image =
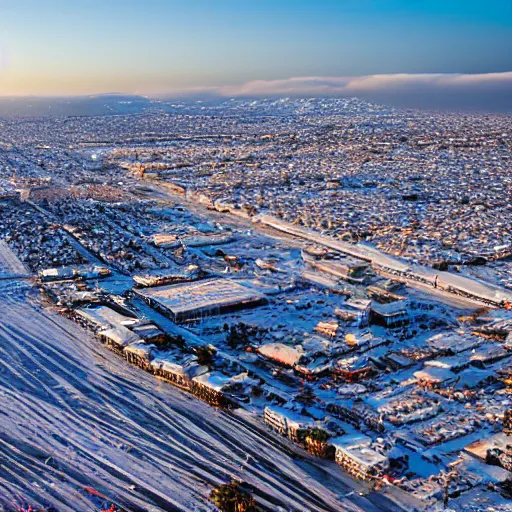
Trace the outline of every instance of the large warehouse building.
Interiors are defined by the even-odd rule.
[[[264,295],[239,284],[229,279],[207,279],[199,281],[177,284],[136,291],[149,305],[162,312],[178,323],[190,320],[196,320],[206,316],[218,315],[225,312],[254,306],[265,303],[267,299]]]

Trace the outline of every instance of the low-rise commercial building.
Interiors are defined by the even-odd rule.
[[[335,447],[335,460],[340,465],[350,474],[359,479],[364,480],[370,480],[380,476],[389,468],[389,458],[371,448],[371,440],[369,437],[358,435],[353,436],[345,436],[332,439],[329,442]]]

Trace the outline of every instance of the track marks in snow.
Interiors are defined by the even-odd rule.
[[[167,510],[202,511],[213,510],[206,498],[212,486],[233,477],[243,478],[259,489],[263,500],[278,503],[288,510],[319,511],[357,509],[352,503],[339,503],[337,495],[313,478],[317,470],[307,471],[308,462],[295,460],[280,449],[281,443],[272,434],[264,435],[239,419],[217,410],[131,366],[98,344],[96,340],[68,320],[39,308],[30,297],[29,289],[8,280],[0,283],[0,454],[0,500],[13,501],[23,496],[40,505],[52,504],[60,510],[90,510],[93,502],[83,487],[92,487],[134,510]]]

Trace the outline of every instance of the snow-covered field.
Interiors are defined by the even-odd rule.
[[[9,278],[15,276],[24,276],[28,274],[27,270],[16,256],[9,247],[4,241],[0,240],[0,279]]]
[[[394,510],[384,498],[376,495],[365,498],[353,492],[351,498],[356,504],[338,496],[351,490],[328,464],[325,470],[310,458],[295,457],[293,451],[283,452],[280,440],[272,435],[261,435],[255,427],[192,398],[136,368],[130,367],[122,359],[108,351],[72,322],[39,306],[33,290],[16,280],[0,282],[0,504],[27,503],[43,506],[53,505],[60,511],[94,510],[98,503],[85,488],[91,487],[132,510],[167,510],[199,511],[214,510],[206,498],[213,485],[236,476],[255,485],[259,501],[274,502],[271,509],[312,511],[327,510]]]

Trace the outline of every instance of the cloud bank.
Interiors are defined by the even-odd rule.
[[[356,96],[365,99],[407,107],[451,109],[469,109],[512,112],[512,72],[480,74],[383,74],[362,76],[332,77],[313,76],[309,77],[295,77],[278,80],[260,80],[250,81],[243,84],[204,88],[195,88],[177,92],[178,95],[192,96],[201,94],[224,97],[339,97]]]

